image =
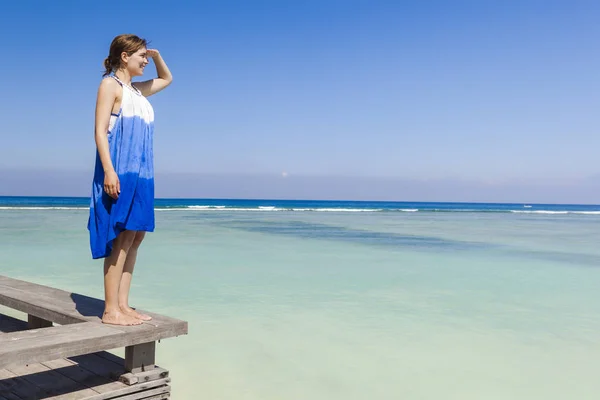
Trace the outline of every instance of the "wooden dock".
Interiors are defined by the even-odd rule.
[[[156,340],[188,334],[188,322],[140,310],[154,319],[137,326],[117,326],[101,324],[104,302],[98,299],[0,275],[0,304],[27,314],[29,319],[25,321],[0,314],[0,400],[28,400],[32,399],[73,400],[158,400],[170,398],[170,379],[168,371],[156,365],[155,358]],[[105,351],[125,347],[124,358],[118,357]]]

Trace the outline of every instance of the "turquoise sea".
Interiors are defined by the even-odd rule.
[[[189,320],[190,335],[161,341],[157,349],[157,362],[171,371],[174,399],[251,400],[494,399],[597,399],[600,392],[600,250],[600,206],[566,205],[294,201],[271,200],[157,199],[156,206],[157,231],[148,235],[140,250],[131,294],[132,306]],[[102,260],[91,260],[86,227],[88,198],[0,197],[0,273],[102,298]]]

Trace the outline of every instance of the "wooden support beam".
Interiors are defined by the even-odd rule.
[[[30,314],[28,314],[28,329],[38,329],[43,328],[52,327],[53,325],[52,321],[49,321],[35,316]]]
[[[134,374],[151,370],[155,367],[155,352],[156,342],[149,342],[125,347],[125,370]]]

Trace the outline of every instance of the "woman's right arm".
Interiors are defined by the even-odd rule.
[[[103,79],[101,83],[98,91],[95,114],[95,140],[99,155],[104,171],[105,176],[104,183],[104,189],[107,194],[115,200],[120,192],[120,186],[119,181],[110,157],[108,141],[108,130],[111,113],[116,99],[119,94],[120,85],[113,79]]]

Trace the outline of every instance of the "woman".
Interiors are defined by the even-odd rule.
[[[150,320],[150,316],[138,313],[128,305],[130,286],[138,249],[146,232],[152,232],[155,226],[154,217],[154,182],[153,149],[154,113],[152,107],[146,98],[167,87],[172,81],[172,76],[158,50],[146,49],[147,41],[134,35],[118,35],[111,43],[109,55],[104,62],[106,70],[98,91],[95,116],[95,139],[97,151],[88,225],[92,255],[93,259],[104,258],[105,309],[102,318],[102,323],[118,325],[137,325]],[[158,78],[133,83],[132,78],[142,76],[149,59],[154,60]]]

